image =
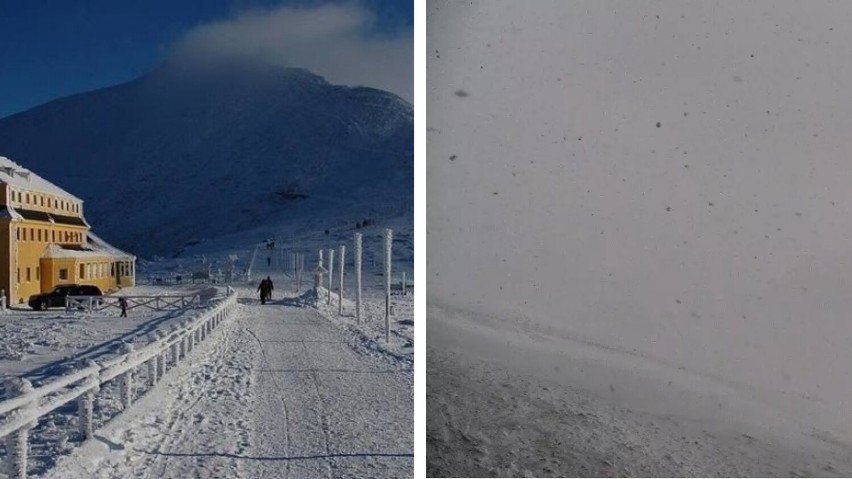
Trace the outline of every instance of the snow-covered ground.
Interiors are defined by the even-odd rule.
[[[413,476],[413,350],[414,346],[413,295],[392,295],[391,341],[385,344],[380,230],[388,225],[398,231],[393,267],[412,273],[411,215],[359,229],[364,236],[364,265],[363,324],[357,324],[354,317],[351,226],[327,235],[323,229],[290,236],[282,245],[286,251],[304,252],[306,271],[301,291],[297,291],[294,279],[283,273],[279,250],[271,254],[274,260],[268,267],[261,245],[252,268],[252,281],[233,284],[241,298],[236,314],[158,384],[151,388],[144,367],[137,382],[142,397],[127,412],[121,412],[115,384],[109,383],[96,397],[95,439],[79,444],[74,406],[69,406],[42,420],[32,434],[30,473],[37,476],[70,478],[83,477],[409,477]],[[59,309],[47,312],[13,311],[0,322],[7,344],[23,344],[0,363],[4,376],[25,374],[37,381],[60,374],[86,359],[101,359],[115,352],[122,342],[146,341],[148,332],[181,321],[178,314],[131,313],[125,320],[110,312],[100,315],[67,314]],[[343,316],[338,315],[336,290],[329,305],[325,288],[317,307],[309,288],[318,248],[335,247],[348,239]],[[202,245],[195,257],[222,264],[233,254],[246,269],[260,238],[275,237],[275,232],[261,231]],[[180,259],[143,262],[138,276],[171,278],[176,271],[192,271],[193,266]],[[128,294],[182,294],[207,286],[185,284],[179,285],[145,285],[123,290]],[[258,280],[270,275],[276,285],[271,304],[260,306],[256,290]]]
[[[155,311],[146,308],[130,309],[126,318],[119,317],[119,310],[111,308],[91,314],[77,312],[67,313],[61,308],[53,308],[45,312],[32,310],[21,304],[10,309],[0,316],[0,383],[7,377],[26,375],[32,382],[60,373],[66,368],[81,360],[98,358],[111,353],[123,342],[136,342],[158,329],[166,330],[181,320],[187,311]],[[204,289],[207,285],[184,285],[179,287],[166,288],[153,286],[139,286],[123,289],[120,294],[141,296],[152,295],[192,295]]]
[[[388,348],[375,342],[371,327],[355,328],[352,318],[336,318],[336,309],[326,317],[310,305],[310,297],[286,291],[287,278],[262,266],[257,273],[271,276],[277,286],[271,303],[261,306],[252,285],[236,287],[242,298],[236,316],[199,348],[199,356],[186,367],[180,367],[128,413],[98,432],[100,438],[89,442],[60,463],[47,477],[247,477],[410,477],[413,473],[413,355],[399,344],[411,342],[395,339]],[[394,322],[411,323],[411,314],[394,318]],[[405,334],[396,327],[395,338]]]
[[[550,423],[570,420],[581,397],[619,424],[658,418],[650,423],[689,439],[697,426],[718,437],[751,437],[755,441],[721,441],[746,454],[729,454],[696,437],[708,457],[695,456],[685,439],[678,453],[649,453],[650,469],[595,474],[850,474],[852,460],[835,453],[852,449],[852,352],[850,248],[852,197],[849,192],[852,115],[844,106],[852,69],[841,61],[852,38],[850,5],[825,2],[589,2],[432,1],[428,8],[428,246],[429,361],[427,375],[431,471],[447,474],[496,474],[503,469],[542,475],[579,474],[584,436],[565,442],[564,432]],[[558,398],[539,403],[526,396],[527,384],[547,386]],[[488,409],[517,421],[510,434],[497,434],[494,416],[478,413]],[[618,468],[634,461],[618,446],[603,455]],[[506,452],[519,444],[557,444],[565,448],[530,447],[528,460]],[[604,441],[620,445],[619,430],[592,429]],[[640,437],[661,452],[669,446],[643,428]],[[564,416],[536,414],[564,400]],[[465,443],[484,452],[481,457],[464,456]],[[558,466],[547,462],[549,453],[568,457]],[[488,381],[505,373],[507,388]],[[665,454],[675,457],[683,466],[666,466]],[[453,380],[467,370],[466,383]]]

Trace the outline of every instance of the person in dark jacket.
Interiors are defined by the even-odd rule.
[[[266,281],[265,279],[267,286],[267,299],[270,300],[271,298],[272,292],[274,288],[273,283],[270,276],[267,276]]]
[[[267,297],[268,292],[267,281],[266,279],[263,279],[260,283],[258,287],[258,291],[260,292],[260,296],[261,304],[265,305]]]
[[[118,302],[120,307],[121,311],[120,317],[127,317],[127,302],[126,298],[122,297],[120,297]]]

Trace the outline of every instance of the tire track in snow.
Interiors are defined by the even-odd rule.
[[[325,410],[325,405],[326,401],[321,391],[319,380],[317,376],[316,368],[311,360],[306,341],[301,342],[303,349],[306,363],[310,364],[311,375],[316,393],[320,400],[319,402],[321,410],[319,414],[321,422],[321,426],[323,433],[326,453],[330,458],[332,454],[330,447],[329,427],[327,414]],[[326,465],[329,479],[332,477],[332,472],[330,464],[326,460]]]
[[[290,429],[290,414],[288,410],[286,402],[282,399],[281,402],[285,418],[285,451],[288,456],[290,453],[291,436]],[[267,356],[266,351],[261,340],[257,336],[254,332],[246,328],[241,329],[249,334],[256,340],[261,352],[262,360],[266,370],[271,371],[270,363]],[[281,395],[280,398],[285,398],[285,393],[281,385],[275,379],[273,374],[272,379],[273,383]],[[290,475],[290,463],[288,460],[285,465],[285,479],[289,479]]]

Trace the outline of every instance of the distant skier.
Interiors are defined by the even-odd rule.
[[[120,317],[127,317],[127,302],[126,298],[120,296],[119,301],[119,305],[121,309],[121,312]]]

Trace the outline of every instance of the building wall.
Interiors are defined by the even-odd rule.
[[[12,287],[11,277],[12,259],[11,254],[0,254],[0,286],[6,299],[6,304],[10,304],[9,302],[11,297]],[[10,252],[10,233],[13,228],[10,218],[0,218],[0,252]]]
[[[116,264],[118,275],[117,281],[119,286],[123,288],[126,287],[135,286],[135,262],[131,260],[119,261]]]
[[[11,240],[13,263],[11,272],[12,282],[17,284],[12,297],[15,303],[25,303],[31,295],[38,294],[50,289],[59,282],[58,277],[53,275],[53,271],[48,271],[51,275],[46,280],[42,278],[41,259],[47,247],[54,242],[52,238],[57,238],[56,244],[67,244],[82,245],[86,234],[86,228],[67,225],[55,225],[44,222],[27,220],[13,221],[12,236]]]

